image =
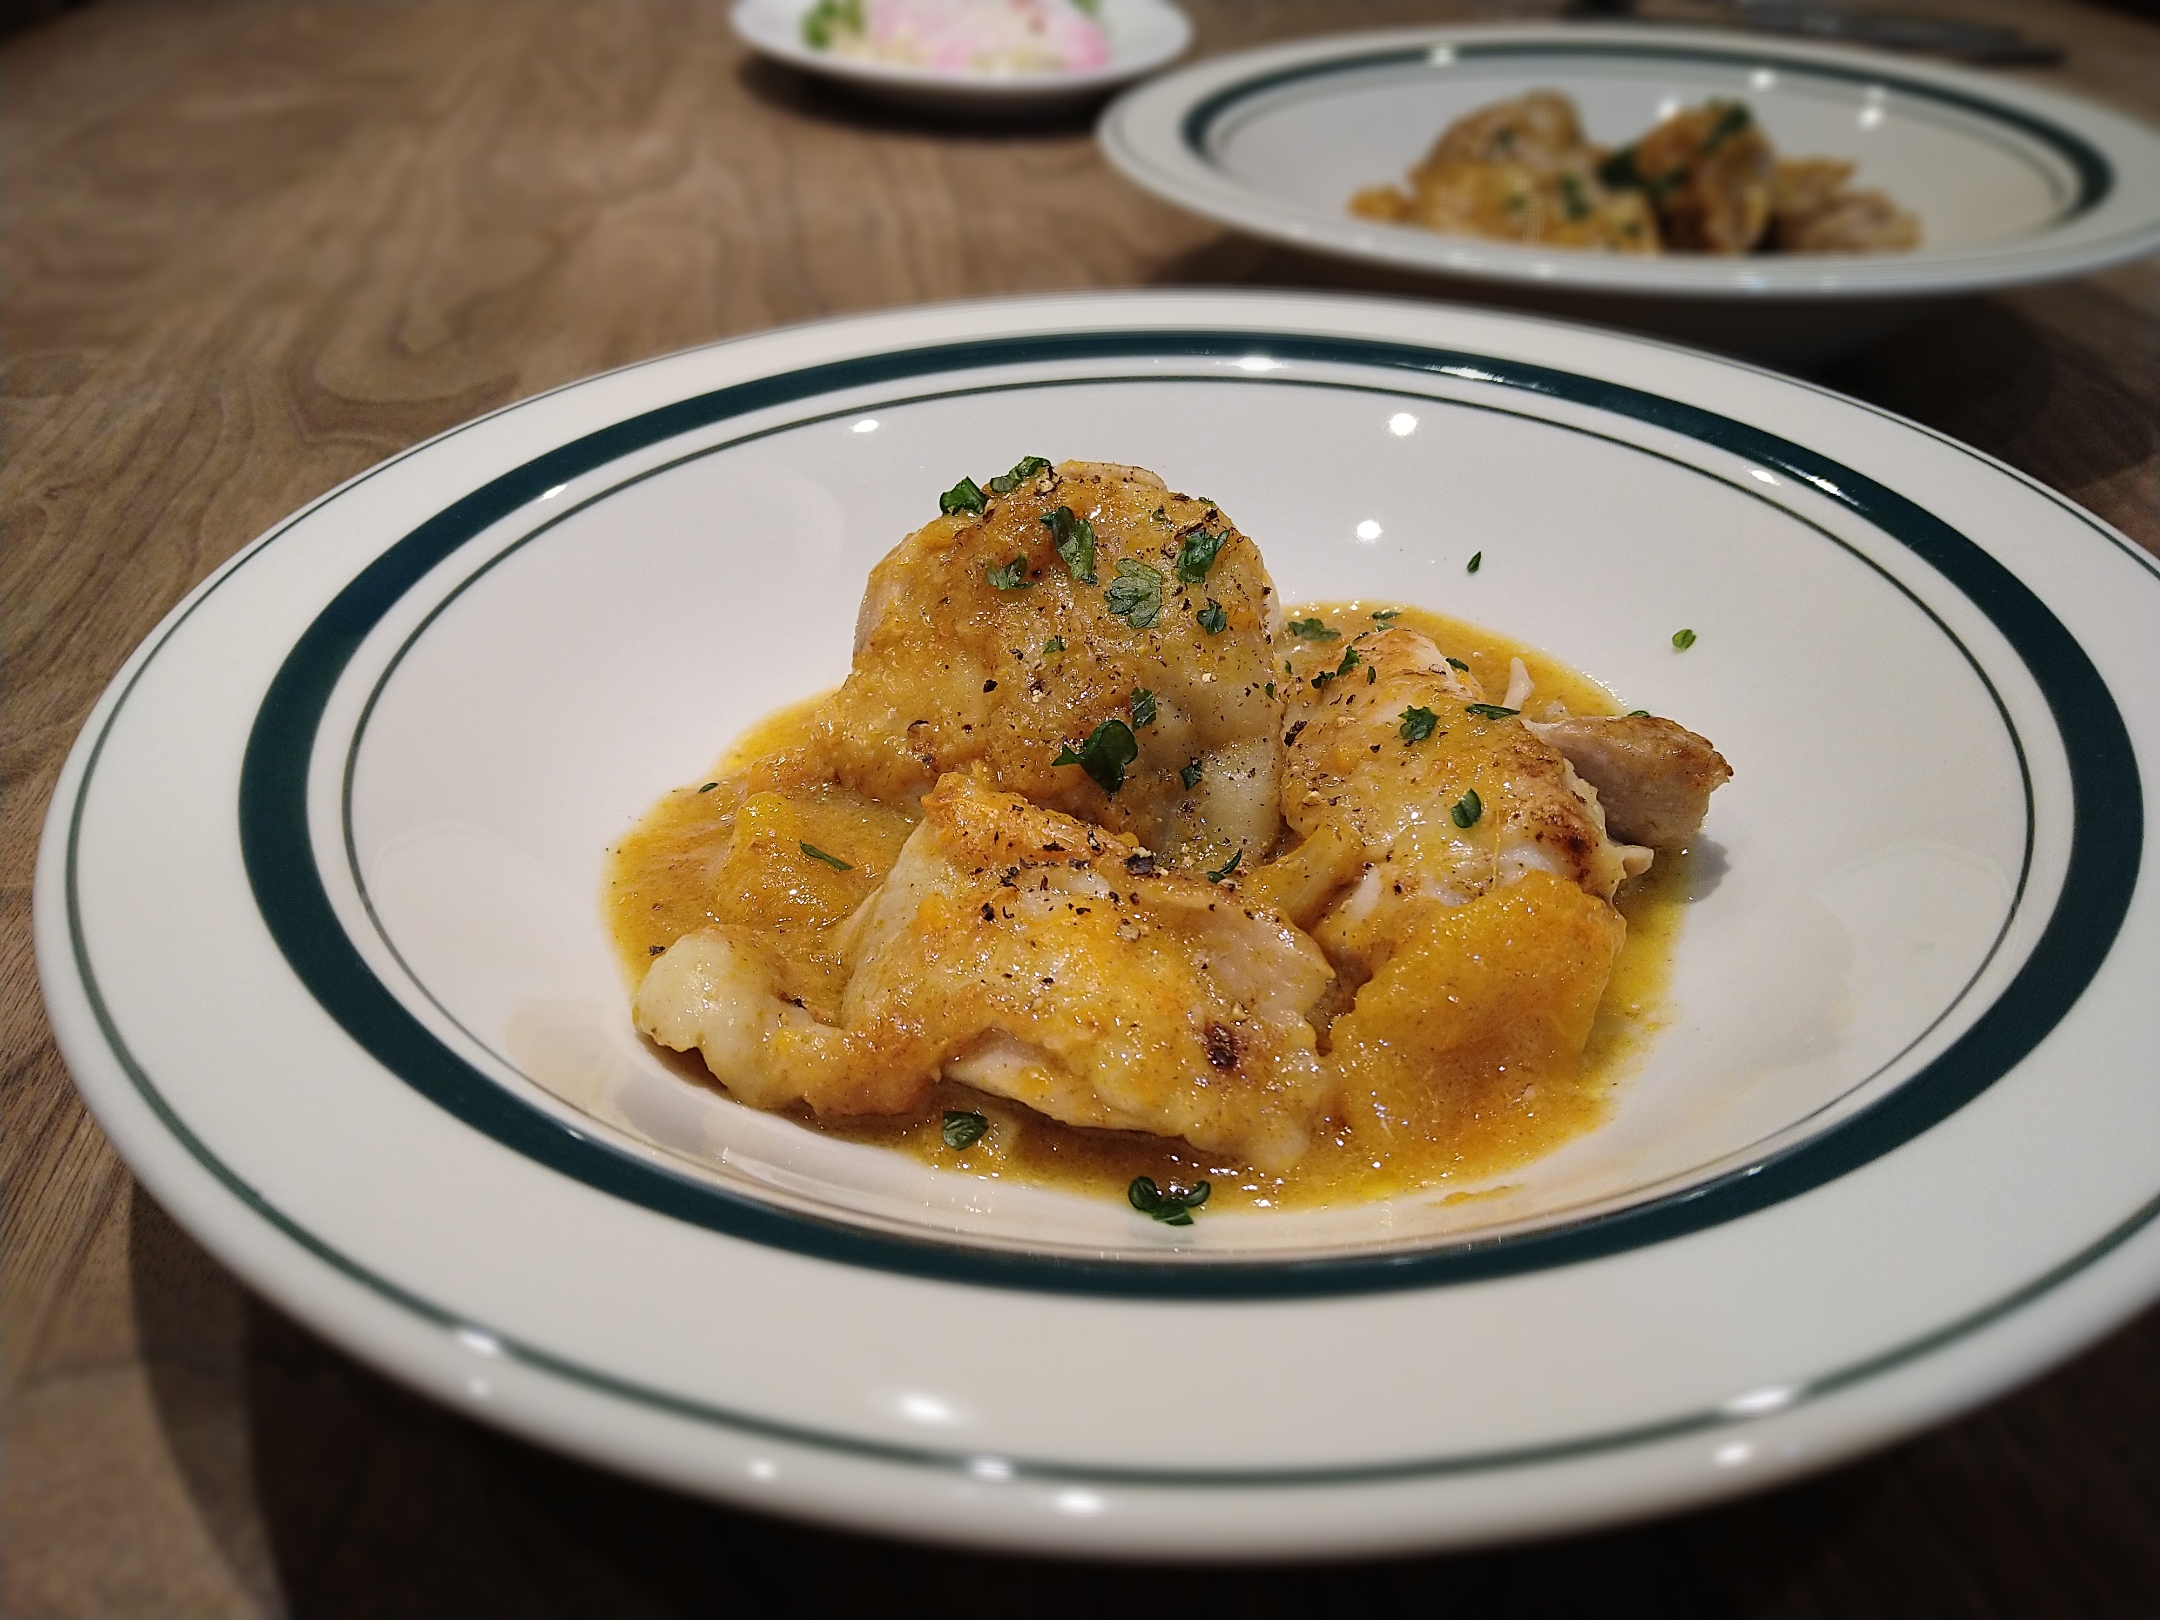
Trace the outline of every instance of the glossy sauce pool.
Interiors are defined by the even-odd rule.
[[[1181,1187],[1208,1180],[1211,1207],[1289,1207],[1360,1201],[1426,1189],[1443,1198],[1479,1196],[1493,1177],[1545,1154],[1604,1119],[1616,1091],[1663,1025],[1666,992],[1687,889],[1687,856],[1661,852],[1650,873],[1623,886],[1615,901],[1629,926],[1577,1073],[1524,1086],[1508,1074],[1458,1072],[1447,1079],[1460,1101],[1443,1136],[1375,1154],[1339,1121],[1324,1131],[1293,1171],[1271,1175],[1203,1151],[1179,1139],[1062,1125],[1017,1104],[948,1081],[937,1084],[920,1109],[905,1115],[819,1118],[804,1109],[794,1114],[808,1129],[902,1152],[940,1169],[1121,1199],[1137,1175]],[[729,863],[746,789],[788,777],[787,761],[807,759],[821,695],[768,716],[735,744],[706,779],[669,793],[612,853],[605,894],[610,929],[633,988],[656,950],[709,923],[801,918],[830,927],[881,880],[916,818],[914,810],[845,800],[802,806],[781,836],[848,856],[846,873],[817,866],[783,884],[745,887]],[[1520,656],[1534,680],[1534,706],[1557,698],[1578,716],[1621,713],[1610,692],[1545,654],[1472,624],[1404,606],[1389,622],[1427,634],[1496,697],[1507,690],[1510,660]],[[941,1128],[946,1110],[980,1113],[990,1124],[980,1141],[960,1151],[946,1145]],[[1371,624],[1371,603],[1304,604],[1288,615],[1346,626]],[[661,1052],[687,1083],[715,1085],[696,1055]]]

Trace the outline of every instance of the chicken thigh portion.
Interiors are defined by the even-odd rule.
[[[1566,758],[1580,778],[1595,788],[1609,833],[1630,842],[1663,850],[1678,850],[1701,829],[1712,793],[1733,775],[1729,766],[1708,740],[1666,718],[1642,714],[1616,717],[1571,716],[1547,722],[1526,722],[1527,729]]]
[[[1300,672],[1286,712],[1283,815],[1303,844],[1261,882],[1263,893],[1309,927],[1351,982],[1362,981],[1400,938],[1400,920],[1410,902],[1462,905],[1533,870],[1551,874],[1606,902],[1624,878],[1648,869],[1652,854],[1608,837],[1594,790],[1513,714],[1489,702],[1474,675],[1454,667],[1429,637],[1405,627],[1367,632],[1343,643],[1306,642],[1292,661]]]
[[[1333,1098],[1306,1014],[1332,976],[1313,942],[1264,907],[1222,888],[1163,868],[1134,842],[999,789],[981,765],[940,780],[890,874],[845,926],[838,947],[851,968],[836,1022],[823,1022],[786,993],[787,972],[768,936],[722,924],[686,935],[652,963],[632,1006],[637,1025],[663,1046],[701,1050],[711,1072],[744,1101],[770,1109],[804,1102],[820,1114],[893,1113],[917,1106],[942,1075],[1015,1100],[1065,1123],[1154,1132],[1277,1170],[1296,1163]]]
[[[873,570],[859,616],[853,671],[824,711],[820,747],[845,785],[888,803],[924,793],[941,775],[981,764],[1001,788],[1140,840],[1169,864],[1193,871],[1219,867],[1238,851],[1249,864],[1267,850],[1276,833],[1276,733],[1281,707],[1272,680],[1279,605],[1258,549],[1212,502],[1175,493],[1143,468],[1031,458],[981,488],[968,479],[943,498],[945,513],[906,539]]]

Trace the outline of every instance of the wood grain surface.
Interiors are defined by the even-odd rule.
[[[600,369],[730,334],[845,311],[1035,289],[1198,283],[1341,285],[1357,277],[1217,232],[1134,193],[1098,160],[1084,120],[1031,129],[951,128],[866,108],[742,56],[718,0],[102,0],[28,29],[2,46],[0,241],[0,655],[0,913],[6,1056],[0,1111],[1,1611],[8,1616],[657,1615],[817,1611],[1078,1616],[1122,1609],[1300,1616],[1439,1609],[1459,1614],[2031,1615],[2160,1613],[2160,1313],[2148,1314],[2022,1393],[1881,1456],[1765,1497],[1628,1530],[1471,1556],[1281,1570],[1138,1569],[964,1556],[778,1523],[634,1485],[476,1427],[378,1378],[241,1288],[136,1187],[78,1101],[44,1023],[31,960],[29,889],[38,829],[63,753],[120,660],[187,589],[274,519],[377,460],[476,413]],[[2087,280],[1948,307],[1834,367],[1826,380],[2002,456],[2159,550],[2160,277],[2148,262]],[[1951,7],[2065,43],[2068,61],[2033,78],[2081,88],[2151,121],[2160,97],[2160,28],[2075,5]],[[1363,0],[1217,0],[1192,5],[1203,51],[1324,29],[1516,10]]]

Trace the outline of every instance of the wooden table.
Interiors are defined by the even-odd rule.
[[[272,520],[374,461],[476,413],[591,372],[692,343],[830,313],[1018,290],[1218,281],[1301,283],[1332,274],[1184,218],[1125,187],[1096,157],[1084,122],[1025,132],[946,129],[865,109],[742,58],[717,0],[383,0],[376,4],[102,0],[5,43],[4,651],[4,1280],[5,1446],[0,1605],[8,1616],[377,1615],[663,1616],[760,1610],[1050,1614],[1233,1612],[1248,1616],[1419,1611],[1806,1615],[2160,1613],[2160,1311],[2008,1400],[1877,1458],[1762,1498],[1624,1531],[1473,1556],[1286,1570],[1147,1570],[964,1556],[777,1523],[637,1486],[477,1428],[366,1371],[241,1288],[138,1189],[81,1107],[45,1028],[30,961],[29,875],[40,822],[63,753],[109,674],[178,596]],[[1981,445],[2160,550],[2155,492],[2160,280],[2151,264],[1947,310],[1835,368],[1831,383]],[[2010,13],[2071,52],[2046,74],[2154,118],[2160,28],[2068,4]],[[1389,0],[1212,0],[1194,5],[1202,49],[1448,12]]]

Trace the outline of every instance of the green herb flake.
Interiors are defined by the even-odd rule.
[[[1275,684],[1272,680],[1265,683],[1265,693],[1268,698],[1272,700],[1276,695]]]
[[[1239,867],[1242,856],[1242,848],[1232,853],[1226,864],[1217,869],[1203,873],[1209,883],[1221,883],[1234,873]]]
[[[982,490],[968,477],[963,477],[958,483],[939,497],[940,513],[947,515],[965,512],[979,515],[986,510],[987,502]]]
[[[1474,789],[1466,792],[1450,810],[1451,819],[1458,828],[1467,829],[1475,825],[1483,815],[1483,806],[1480,798]]]
[[[719,784],[716,782],[707,782],[697,789],[697,794],[702,794],[715,790]]]
[[[1400,734],[1406,744],[1414,744],[1430,737],[1438,725],[1438,715],[1433,711],[1423,707],[1409,707],[1404,710],[1400,718]]]
[[[1228,621],[1226,610],[1214,598],[1209,598],[1196,615],[1197,623],[1208,635],[1217,635],[1226,630]]]
[[[1287,627],[1292,634],[1302,639],[1326,642],[1340,639],[1341,632],[1328,627],[1321,619],[1315,617],[1291,621]]]
[[[956,1150],[965,1150],[981,1140],[988,1133],[989,1121],[981,1112],[948,1109],[943,1112],[941,1130],[942,1138],[947,1147]]]
[[[1753,120],[1746,104],[1736,102],[1725,105],[1705,139],[1701,154],[1706,158],[1716,151],[1725,141],[1745,130]]]
[[[1131,694],[1130,705],[1133,726],[1137,728],[1151,723],[1157,718],[1157,700],[1152,691],[1144,688],[1135,688]]]
[[[1335,670],[1319,673],[1313,678],[1312,685],[1316,690],[1349,673],[1360,661],[1360,656],[1354,646],[1345,647],[1343,658]]]
[[[1008,494],[1014,489],[1049,469],[1050,464],[1045,458],[1034,456],[1023,457],[1008,473],[991,478],[987,486],[990,492],[1000,495]]]
[[[1043,652],[1045,656],[1061,653],[1065,650],[1065,643],[1062,637],[1052,636],[1044,643]]]
[[[1202,761],[1196,758],[1182,767],[1179,774],[1182,787],[1189,791],[1198,785],[1203,775]]]
[[[816,49],[830,49],[836,29],[860,33],[863,29],[862,0],[817,0],[816,4],[804,15],[801,28],[805,42]]]
[[[1377,678],[1377,671],[1376,666],[1367,665],[1367,685],[1375,683]]]
[[[1684,628],[1675,632],[1671,638],[1671,643],[1676,650],[1686,650],[1694,645],[1698,639],[1696,633],[1691,628]]]
[[[1222,546],[1228,538],[1228,531],[1211,533],[1201,528],[1182,537],[1175,565],[1175,575],[1180,584],[1196,584],[1204,582]]]
[[[1055,548],[1075,582],[1090,585],[1097,583],[1095,568],[1095,538],[1091,526],[1086,520],[1076,519],[1069,506],[1061,506],[1051,512],[1042,514],[1038,520],[1050,530]]]
[[[1466,572],[1474,575],[1480,570],[1482,562],[1482,550],[1473,554],[1467,565]]]
[[[1466,706],[1466,712],[1493,721],[1516,717],[1520,711],[1500,705],[1488,703],[1475,703]]]
[[[1112,718],[1097,725],[1084,744],[1077,750],[1068,744],[1053,761],[1054,765],[1078,764],[1108,794],[1116,795],[1125,781],[1125,771],[1138,757],[1137,742],[1131,729],[1123,720]]]
[[[1467,673],[1470,667],[1465,661],[1449,656],[1445,661],[1454,669]]]
[[[1373,610],[1371,616],[1375,621],[1384,626],[1400,615],[1402,610],[1397,608]]]
[[[1027,577],[1027,563],[1024,555],[1016,555],[1004,566],[992,566],[987,569],[988,582],[997,590],[1014,591],[1032,589],[1032,583]]]
[[[1181,1192],[1174,1188],[1160,1189],[1152,1178],[1143,1175],[1135,1178],[1128,1187],[1128,1199],[1133,1208],[1166,1225],[1183,1227],[1193,1225],[1192,1213],[1207,1202],[1211,1185],[1205,1180],[1196,1182],[1190,1190]]]
[[[1651,712],[1646,709],[1637,709],[1628,712],[1627,717],[1631,718],[1640,717],[1650,717]]]
[[[1591,210],[1579,179],[1574,174],[1563,174],[1559,181],[1566,218],[1571,221],[1579,221],[1587,217]]]
[[[846,872],[854,869],[851,863],[818,848],[806,841],[799,841],[799,847],[803,855],[827,865],[837,872]]]
[[[1161,571],[1147,564],[1128,558],[1117,561],[1117,577],[1104,589],[1105,605],[1112,616],[1123,620],[1136,630],[1150,629],[1158,623],[1162,609],[1164,576]]]

